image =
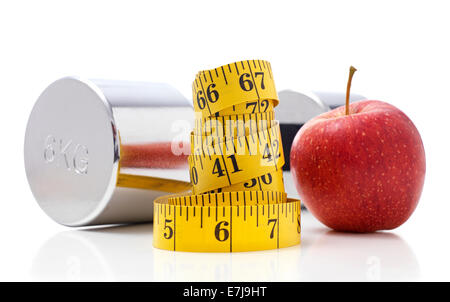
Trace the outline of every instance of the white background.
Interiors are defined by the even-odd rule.
[[[450,225],[449,171],[450,51],[450,7],[447,1],[253,1],[121,1],[16,1],[0,1],[0,118],[1,144],[0,153],[3,171],[0,175],[0,280],[303,280],[450,280],[450,245],[448,233]],[[35,100],[47,85],[58,78],[69,75],[97,78],[170,82],[189,98],[192,78],[198,70],[215,67],[238,60],[252,58],[266,59],[271,62],[278,89],[303,87],[312,90],[344,91],[350,63],[358,68],[352,87],[354,92],[391,103],[403,110],[413,121],[422,135],[427,157],[427,176],[422,198],[413,216],[401,227],[393,231],[367,235],[351,235],[331,232],[308,215],[304,215],[301,246],[278,251],[236,254],[193,254],[164,252],[151,248],[151,224],[91,232],[71,230],[58,225],[45,215],[34,200],[25,177],[23,161],[23,141],[27,119]]]

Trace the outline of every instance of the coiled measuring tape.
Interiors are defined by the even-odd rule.
[[[193,84],[193,94],[195,117],[194,129],[191,134],[191,153],[189,157],[190,174],[192,189],[182,194],[161,197],[154,201],[154,216],[153,245],[158,248],[179,251],[212,252],[229,252],[271,249],[291,246],[300,243],[300,201],[288,198],[284,190],[282,168],[284,160],[279,124],[274,119],[273,109],[279,102],[274,83],[270,63],[262,60],[246,60],[198,73]]]

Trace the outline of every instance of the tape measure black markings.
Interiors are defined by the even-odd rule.
[[[208,117],[200,117],[195,119],[194,124],[194,129],[193,134],[199,136],[231,137],[237,137],[244,136],[252,132],[266,129],[268,124],[274,119],[274,111],[272,110],[266,112],[258,113],[237,114]]]
[[[182,194],[160,197],[155,202],[154,237],[154,246],[158,248],[181,251],[214,252],[244,251],[270,249],[290,246],[300,243],[300,200],[288,199],[284,190],[282,169],[284,158],[279,125],[274,119],[273,108],[279,103],[269,62],[260,60],[246,60],[198,73],[193,84],[194,108],[196,116],[194,128],[191,134],[191,153],[189,161],[192,190]]]
[[[253,133],[249,135],[253,139],[247,139],[246,144],[241,144],[241,147],[237,146],[236,140],[228,140],[211,145],[202,144],[198,145],[195,139],[191,143],[192,153],[189,158],[193,188],[195,194],[232,185],[266,174],[276,171],[281,168],[284,163],[284,157],[282,151],[280,139],[279,127],[277,123],[275,126],[255,134]]]

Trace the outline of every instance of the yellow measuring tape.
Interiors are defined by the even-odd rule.
[[[154,216],[153,245],[157,248],[180,251],[211,252],[232,252],[271,249],[291,246],[300,243],[300,201],[288,198],[284,190],[282,169],[284,158],[279,124],[274,119],[274,108],[279,102],[274,83],[270,63],[262,60],[248,60],[226,65],[198,73],[193,84],[193,97],[195,116],[194,128],[191,134],[191,153],[189,157],[190,174],[192,189],[182,194],[161,197],[154,201]]]

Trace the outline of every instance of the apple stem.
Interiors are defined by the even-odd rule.
[[[351,114],[349,112],[349,107],[350,91],[352,79],[354,74],[357,70],[355,67],[351,66],[350,65],[349,76],[347,86],[346,97],[345,114],[347,115]]]

